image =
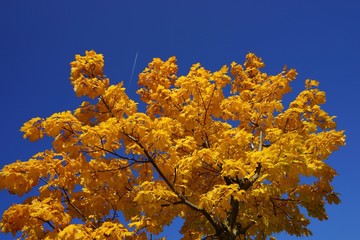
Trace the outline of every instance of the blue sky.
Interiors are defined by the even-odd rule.
[[[332,155],[328,161],[340,174],[332,183],[341,195],[342,204],[328,208],[329,220],[324,222],[314,221],[311,227],[314,235],[311,239],[353,239],[358,233],[360,210],[359,201],[360,195],[358,183],[360,164],[357,154],[360,133],[358,124],[360,115],[359,101],[360,37],[360,2],[355,0],[332,1],[288,0],[275,1],[211,0],[187,0],[179,1],[171,0],[135,1],[116,0],[99,1],[91,0],[33,1],[3,0],[0,4],[1,55],[0,62],[2,93],[0,125],[2,129],[0,160],[1,167],[18,159],[26,160],[34,154],[50,146],[48,142],[31,143],[23,139],[19,129],[24,122],[35,116],[47,117],[55,112],[76,108],[82,100],[76,97],[69,82],[69,64],[74,55],[92,49],[105,55],[105,71],[113,83],[125,81],[128,95],[138,100],[135,81],[130,81],[135,56],[138,52],[134,77],[155,57],[166,59],[173,55],[177,56],[180,72],[185,74],[193,63],[199,62],[208,69],[215,70],[232,61],[243,63],[246,53],[253,52],[262,57],[266,65],[265,72],[278,73],[285,64],[299,71],[298,79],[292,85],[295,93],[302,88],[306,78],[319,80],[321,89],[327,92],[326,110],[337,117],[338,129],[346,130],[347,146]],[[0,213],[20,199],[5,192],[0,192]],[[176,225],[167,229],[173,240],[179,237],[173,232],[178,230]],[[1,234],[0,239],[8,239],[12,236]],[[288,236],[280,235],[278,239],[288,239]]]

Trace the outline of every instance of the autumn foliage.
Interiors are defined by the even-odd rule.
[[[0,173],[0,188],[21,196],[31,191],[30,196],[23,203],[10,206],[3,214],[1,222],[1,231],[15,234],[20,231],[25,239],[147,239],[152,234],[157,235],[178,216],[184,220],[181,230],[184,239],[265,239],[275,233],[285,231],[292,235],[305,236],[312,235],[308,227],[311,218],[327,219],[325,204],[339,203],[339,199],[331,184],[336,172],[325,162],[330,154],[346,143],[344,133],[337,130],[334,118],[320,107],[325,101],[325,93],[319,90],[317,80],[306,80],[304,89],[285,108],[282,97],[291,91],[290,84],[297,76],[296,70],[284,68],[278,75],[269,75],[261,71],[265,64],[254,54],[248,54],[243,65],[234,62],[214,72],[205,69],[199,64],[194,64],[187,75],[179,76],[175,57],[171,57],[166,61],[156,58],[139,74],[137,91],[146,107],[146,112],[138,112],[138,104],[127,96],[122,82],[112,86],[103,71],[104,62],[103,55],[88,50],[85,56],[76,55],[75,61],[71,63],[71,83],[77,96],[86,99],[76,110],[56,113],[46,118],[37,117],[26,122],[21,129],[25,137],[34,142],[46,136],[53,139],[52,148],[36,154],[27,161],[17,161],[3,167]]]

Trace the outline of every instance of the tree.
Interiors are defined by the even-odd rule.
[[[38,187],[38,194],[27,198],[23,203],[13,205],[4,212],[1,222],[2,232],[22,233],[24,239],[146,239],[152,234],[157,234],[177,216],[184,220],[181,230],[184,239],[263,239],[281,231],[298,236],[307,236],[312,234],[308,227],[311,218],[327,219],[325,204],[339,203],[339,197],[330,184],[336,173],[325,161],[332,152],[346,143],[343,131],[337,131],[333,117],[319,107],[325,103],[325,93],[318,89],[318,81],[306,80],[304,90],[284,109],[282,97],[291,91],[290,84],[296,77],[297,71],[285,67],[278,75],[269,75],[259,70],[265,66],[260,58],[251,53],[247,55],[244,65],[233,62],[230,67],[224,66],[218,71],[212,73],[195,63],[186,76],[177,76],[176,57],[171,57],[166,61],[155,58],[139,76],[138,84],[141,88],[137,92],[146,106],[146,113],[137,110],[137,104],[127,96],[122,82],[112,86],[103,72],[103,56],[93,51],[87,51],[85,56],[76,55],[75,61],[71,62],[71,81],[76,95],[87,99],[75,110],[56,113],[47,118],[34,118],[24,124],[21,130],[30,141],[36,141],[46,136],[53,138],[52,148],[35,155],[27,161],[17,161],[3,167],[0,173],[0,188],[20,196]],[[307,177],[315,181],[303,181]]]

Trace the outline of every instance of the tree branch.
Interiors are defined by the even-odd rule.
[[[259,140],[259,144],[258,151],[262,151],[263,147],[263,132],[264,131],[260,130]]]
[[[221,232],[222,231],[222,227],[217,223],[215,221],[211,216],[206,210],[199,207],[191,202],[182,194],[177,191],[174,186],[164,174],[156,163],[154,159],[149,153],[143,145],[134,137],[127,133],[123,132],[123,134],[136,143],[144,152],[144,153],[148,159],[160,176],[165,182],[172,191],[176,194],[183,204],[187,205],[190,208],[203,214],[206,219],[207,219],[217,232]]]
[[[83,219],[86,222],[88,222],[88,220],[86,216],[82,213],[82,211],[73,204],[66,190],[62,187],[59,188],[62,190],[62,194],[64,197],[67,203],[70,204],[70,205],[75,211],[79,213],[79,214]],[[95,230],[96,226],[94,226],[91,222],[91,225]]]
[[[48,224],[52,229],[55,229],[55,227],[49,220],[45,220],[39,217],[35,217],[38,219],[43,222]]]

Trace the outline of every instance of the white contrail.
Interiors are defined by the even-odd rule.
[[[137,50],[135,57],[132,69],[129,83],[131,83],[131,82],[133,78],[134,73],[137,60],[138,55],[138,51]]]

